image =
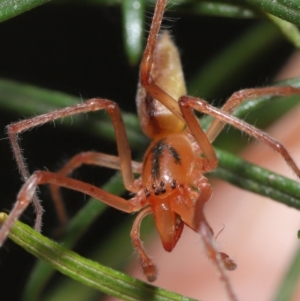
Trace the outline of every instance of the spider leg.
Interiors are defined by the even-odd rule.
[[[125,187],[130,191],[137,192],[139,188],[134,181],[131,162],[131,155],[125,129],[120,110],[116,103],[106,99],[99,99],[96,98],[85,101],[87,102],[70,107],[64,108],[11,124],[7,128],[13,151],[19,170],[25,182],[29,178],[29,174],[19,143],[18,134],[39,125],[61,118],[81,113],[85,113],[105,109],[111,117],[115,132],[119,157],[119,163],[123,178]],[[36,211],[36,215],[35,229],[40,231],[42,211],[43,211],[38,199],[34,195],[33,201]]]
[[[300,94],[300,89],[295,87],[287,86],[273,86],[275,87],[270,87],[256,88],[246,89],[235,92],[226,102],[223,106],[221,110],[231,115],[236,108],[245,100],[252,100],[259,97],[268,96],[288,96],[296,94]],[[223,122],[219,119],[215,119],[212,123],[206,133],[211,143],[212,143],[221,131],[225,125],[225,122]]]
[[[199,171],[194,171],[192,186],[197,187],[197,189],[200,193],[197,195],[197,199],[192,201],[193,198],[191,196],[185,195],[182,201],[172,204],[172,210],[178,213],[184,222],[184,223],[202,236],[203,235],[201,227],[206,227],[206,232],[209,231],[210,238],[207,234],[205,239],[203,237],[205,244],[207,250],[209,247],[208,255],[211,260],[215,262],[216,265],[221,264],[217,261],[222,261],[222,262],[227,270],[234,270],[237,266],[233,260],[226,254],[218,251],[214,244],[214,234],[212,229],[209,225],[204,214],[204,208],[205,204],[209,201],[212,194],[212,189],[210,184],[207,178],[202,175],[202,170],[197,170]],[[194,193],[190,191],[187,193],[191,194]]]
[[[101,167],[105,167],[117,170],[121,169],[120,159],[119,157],[101,153],[89,151],[90,152],[84,152],[77,154],[73,157],[56,173],[62,176],[67,176],[71,174],[75,169],[79,168],[82,164],[93,165],[97,165]],[[50,185],[50,189],[51,193],[62,227],[66,226],[67,220],[66,213],[63,204],[63,200],[59,190],[60,186],[56,185]],[[132,167],[134,173],[141,173],[141,163],[135,161],[131,161]]]
[[[147,205],[147,201],[145,199],[143,191],[137,193],[134,197],[129,200],[126,200],[120,197],[107,192],[90,184],[70,178],[54,173],[43,171],[35,171],[29,178],[23,186],[18,195],[17,200],[9,216],[0,229],[0,246],[2,245],[8,235],[9,231],[16,219],[18,219],[22,213],[27,207],[35,194],[36,189],[38,185],[47,184],[52,184],[78,191],[88,195],[108,205],[124,212],[130,213],[138,211]]]
[[[299,179],[300,177],[300,171],[298,167],[284,146],[278,141],[266,133],[247,123],[225,112],[210,105],[205,101],[201,99],[188,96],[182,96],[179,101],[180,107],[183,115],[190,130],[194,136],[196,141],[200,143],[201,136],[198,133],[203,131],[199,125],[196,117],[192,111],[193,109],[198,111],[212,116],[219,120],[223,123],[227,123],[237,128],[251,136],[257,139],[261,142],[271,147],[274,151],[278,152],[290,167],[296,174]]]
[[[146,253],[142,245],[142,242],[140,238],[140,229],[141,223],[143,218],[149,214],[153,212],[151,207],[147,207],[138,214],[134,222],[131,232],[131,238],[134,246],[139,254],[140,260],[140,264],[144,274],[147,278],[148,281],[152,282],[156,280],[157,274],[157,269],[153,262]]]
[[[155,74],[158,70],[154,70],[155,51],[155,47],[157,43],[157,38],[162,20],[164,11],[167,1],[165,0],[158,0],[156,6],[144,54],[142,59],[140,71],[140,83],[151,96],[156,99],[176,116],[184,125],[186,121],[180,109],[178,101],[165,91],[168,88],[162,89],[155,81]],[[205,156],[205,158],[201,158],[201,165],[204,172],[210,171],[215,169],[218,163],[216,155],[212,146],[205,133],[198,125],[198,121],[194,121],[197,128],[197,142]],[[167,91],[171,90],[173,87],[171,86]]]
[[[185,121],[182,116],[177,102],[156,83],[153,79],[151,73],[154,62],[155,55],[154,54],[158,36],[164,12],[166,6],[167,0],[158,0],[156,5],[152,22],[148,38],[146,47],[142,59],[140,69],[140,82],[145,89],[152,97],[158,100],[183,122]]]
[[[214,239],[213,237],[213,233],[210,227],[205,220],[201,222],[199,230],[202,240],[204,244],[207,255],[215,265],[219,273],[219,276],[221,280],[224,284],[229,297],[231,301],[236,301],[238,300],[236,296],[233,291],[232,287],[229,280],[224,268],[224,266],[229,270],[230,270],[230,266],[232,266],[234,270],[236,266],[234,263],[231,259],[229,259],[230,263],[226,264],[225,258],[229,257],[224,253],[218,251],[215,245]]]

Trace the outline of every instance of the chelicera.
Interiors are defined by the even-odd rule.
[[[216,266],[221,279],[224,283],[230,300],[237,300],[227,277],[226,270],[234,270],[237,266],[230,257],[216,248],[213,232],[203,213],[205,204],[211,197],[212,189],[204,174],[217,168],[218,162],[212,143],[226,123],[238,128],[253,137],[266,144],[279,153],[300,179],[300,171],[283,145],[265,133],[230,115],[243,100],[249,100],[262,96],[300,94],[300,89],[287,86],[270,87],[242,90],[233,94],[221,109],[217,109],[201,99],[187,96],[185,84],[178,52],[167,31],[159,32],[167,0],[158,0],[156,6],[145,50],[142,59],[140,70],[140,79],[136,100],[142,130],[152,141],[146,152],[142,163],[132,161],[123,121],[118,105],[112,101],[98,98],[90,99],[83,103],[14,123],[8,126],[8,133],[19,169],[25,182],[18,195],[15,205],[0,231],[0,245],[4,242],[14,222],[33,200],[37,214],[35,229],[40,230],[42,212],[42,208],[35,194],[38,185],[49,184],[61,222],[65,223],[66,219],[59,188],[64,187],[79,191],[122,211],[130,213],[140,211],[135,219],[131,232],[131,238],[140,258],[141,267],[148,281],[154,281],[158,273],[152,259],[147,255],[140,239],[139,230],[143,218],[149,214],[153,214],[164,249],[170,252],[175,247],[185,225],[199,233],[202,239],[207,255]],[[58,172],[36,171],[30,176],[22,156],[17,135],[31,128],[67,116],[105,109],[110,116],[115,130],[119,157],[95,152],[87,152],[76,155]],[[70,178],[69,174],[83,164],[97,165],[121,170],[126,189],[135,195],[127,200],[109,193],[90,184]],[[194,110],[213,116],[214,120],[205,133],[194,114]],[[134,174],[140,174],[140,178],[134,179]]]

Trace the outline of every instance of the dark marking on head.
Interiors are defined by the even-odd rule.
[[[154,180],[156,180],[160,178],[160,161],[162,154],[164,150],[168,150],[173,158],[174,158],[174,163],[177,164],[181,164],[181,159],[179,154],[174,147],[170,146],[169,144],[164,141],[167,139],[160,139],[156,144],[151,150],[152,158],[152,164],[151,175]]]
[[[176,150],[176,149],[170,146],[168,146],[168,148],[174,159],[176,164],[180,164],[181,162],[180,163],[181,159],[179,154]]]
[[[176,180],[172,180],[171,183],[171,188],[174,189],[176,188]]]

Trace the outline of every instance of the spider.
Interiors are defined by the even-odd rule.
[[[14,222],[32,201],[36,209],[37,215],[35,229],[40,231],[42,212],[42,208],[35,194],[38,185],[49,184],[61,221],[65,224],[66,220],[59,188],[64,187],[82,192],[95,198],[115,208],[128,213],[139,212],[134,222],[131,232],[131,239],[139,255],[141,267],[149,282],[157,278],[157,269],[153,261],[147,254],[142,244],[139,233],[141,222],[147,214],[153,214],[164,249],[169,252],[174,248],[181,235],[184,225],[199,233],[202,239],[207,255],[215,265],[224,284],[230,300],[237,300],[225,270],[235,270],[236,263],[226,254],[218,250],[215,244],[214,233],[204,215],[204,206],[211,196],[213,190],[204,174],[217,168],[218,160],[211,144],[221,131],[226,123],[238,128],[251,136],[268,145],[281,155],[286,162],[300,179],[300,171],[284,146],[265,133],[231,115],[234,110],[242,101],[268,95],[285,95],[300,94],[300,89],[286,86],[242,90],[233,94],[221,109],[215,108],[202,99],[186,96],[185,84],[178,52],[167,31],[160,31],[167,0],[157,0],[151,27],[140,67],[140,78],[136,100],[142,131],[153,140],[145,153],[142,163],[132,161],[124,125],[119,107],[115,102],[106,99],[94,98],[83,103],[14,123],[8,126],[8,133],[19,169],[25,182],[18,195],[15,205],[6,221],[0,230],[0,246],[4,242]],[[18,134],[31,128],[63,117],[105,109],[112,119],[115,132],[119,157],[95,152],[86,152],[75,155],[59,172],[37,171],[29,176],[18,141]],[[90,184],[70,178],[69,175],[82,164],[92,164],[115,169],[120,169],[126,189],[135,194],[129,201],[111,194]],[[193,110],[213,116],[214,120],[206,132],[201,128]],[[140,178],[134,179],[134,174],[140,174]]]

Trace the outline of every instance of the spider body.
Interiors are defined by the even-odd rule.
[[[165,250],[171,251],[174,247],[179,238],[183,228],[183,221],[188,224],[192,225],[187,219],[182,217],[179,207],[181,205],[194,210],[194,204],[192,204],[191,197],[194,194],[189,187],[195,163],[195,157],[190,142],[185,135],[179,134],[173,134],[168,137],[153,141],[147,151],[145,157],[143,164],[142,182],[146,197],[152,209],[157,227]]]
[[[191,140],[189,139],[185,130],[185,124],[180,120],[169,110],[147,92],[141,83],[139,86],[136,100],[140,119],[141,127],[145,134],[154,139],[148,148],[144,156],[142,176],[142,184],[146,198],[150,205],[154,214],[155,222],[165,250],[170,251],[174,248],[181,234],[184,223],[196,230],[193,220],[198,219],[193,215],[197,214],[195,208],[195,195],[200,196],[198,192],[192,190],[192,176],[195,168],[200,168],[197,164],[197,156],[194,152]],[[186,92],[186,89],[179,56],[178,51],[167,31],[163,31],[159,37],[155,46],[154,56],[154,60],[151,72],[154,82],[160,82],[162,87],[172,96],[177,99]],[[187,216],[187,211],[189,211],[191,216]]]
[[[62,224],[67,223],[59,188],[63,187],[75,190],[91,196],[115,208],[127,213],[138,212],[131,231],[131,239],[139,255],[142,270],[149,281],[154,281],[157,276],[157,270],[152,260],[146,253],[139,236],[141,222],[146,215],[153,214],[164,249],[169,252],[174,248],[182,232],[184,224],[200,234],[207,255],[215,265],[231,301],[237,300],[225,271],[235,269],[236,265],[228,255],[219,251],[215,245],[214,234],[204,215],[204,205],[211,197],[212,189],[204,174],[215,169],[218,162],[212,143],[227,123],[245,132],[278,152],[300,179],[300,170],[283,145],[265,133],[231,115],[235,108],[246,99],[250,100],[262,96],[300,94],[300,89],[287,86],[268,87],[257,89],[247,89],[234,93],[220,110],[201,99],[187,96],[181,65],[178,52],[168,33],[164,31],[159,35],[162,20],[167,0],[157,0],[156,6],[145,50],[142,59],[140,71],[140,80],[136,100],[141,127],[144,133],[153,140],[147,150],[142,163],[132,161],[125,128],[120,110],[117,104],[110,100],[99,98],[90,99],[83,103],[17,122],[8,126],[8,133],[19,169],[25,183],[19,193],[15,204],[9,216],[0,229],[0,245],[4,242],[13,224],[32,201],[36,209],[37,215],[35,229],[40,230],[42,211],[40,203],[35,194],[38,185],[49,184],[55,205]],[[115,132],[118,152],[118,156],[94,152],[87,152],[76,155],[58,172],[36,171],[30,176],[23,157],[17,135],[31,128],[67,116],[99,110],[105,110],[111,117]],[[69,176],[73,170],[84,164],[97,165],[120,170],[127,190],[135,194],[131,199],[127,200],[107,192],[90,184],[73,179]],[[205,133],[193,112],[194,110],[213,116],[214,120]],[[141,175],[138,179],[134,179],[133,173]]]

